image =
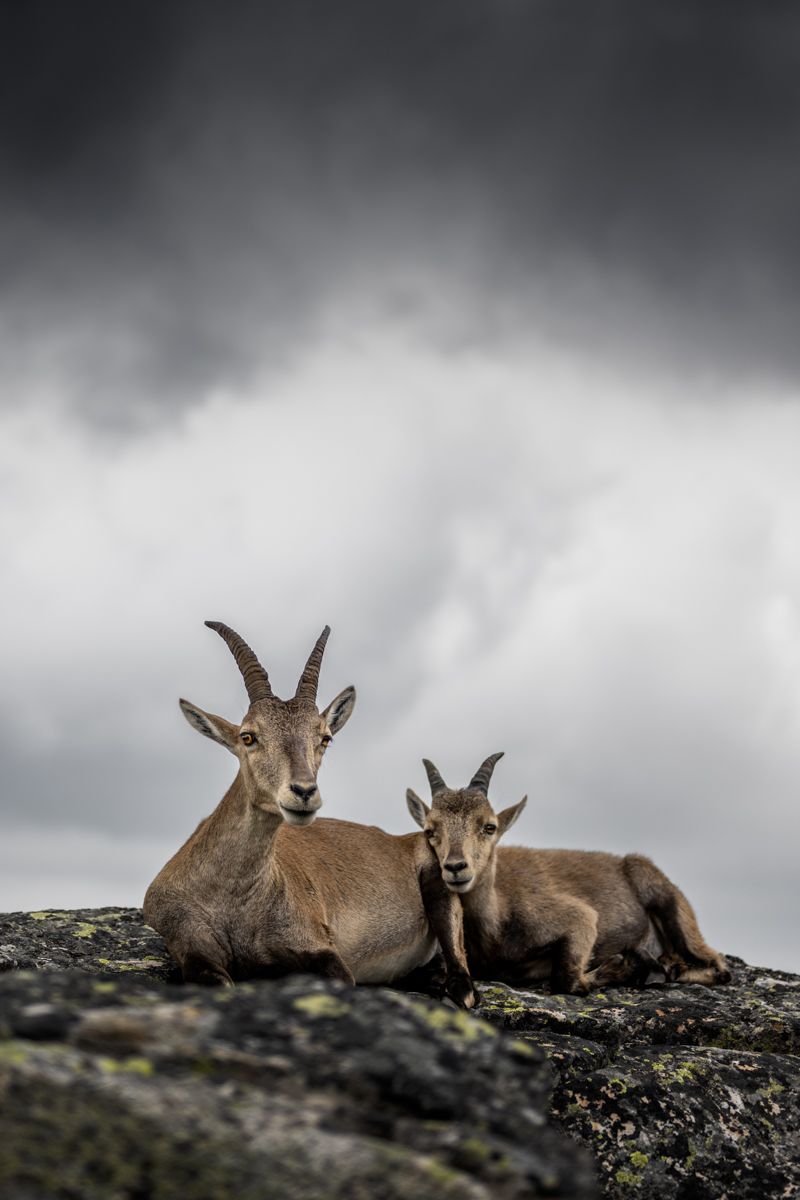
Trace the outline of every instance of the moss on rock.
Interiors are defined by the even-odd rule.
[[[171,985],[127,975],[105,980],[76,972],[10,972],[0,979],[0,1195],[36,1196],[37,1200],[153,1196],[163,1200],[215,1200],[234,1195],[249,1200],[351,1200],[518,1200],[543,1194],[589,1200],[597,1194],[590,1157],[546,1123],[545,1113],[553,1081],[544,1053],[531,1046],[527,1053],[481,1021],[408,995],[377,989],[348,989],[340,984],[302,976],[219,991]]]
[[[133,909],[36,912],[0,917],[0,1055],[0,1189],[45,1200],[57,1197],[205,1196],[382,1198],[592,1196],[594,1187],[582,1146],[592,1155],[604,1195],[653,1200],[770,1200],[800,1192],[796,1147],[800,1130],[800,978],[733,960],[734,980],[727,988],[665,985],[572,997],[490,983],[481,986],[482,1006],[476,1016],[385,989],[355,989],[310,978],[246,984],[208,992],[182,986],[159,938]]]

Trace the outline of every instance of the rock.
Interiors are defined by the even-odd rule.
[[[732,961],[734,983],[718,989],[672,984],[569,997],[483,984],[481,1018],[386,989],[349,989],[306,976],[215,992],[180,986],[159,937],[142,924],[139,910],[107,909],[0,916],[0,1022],[0,1193],[29,1200],[82,1196],[88,1200],[223,1196],[270,1197],[512,1197],[596,1195],[593,1172],[607,1197],[687,1200],[764,1199],[800,1195],[800,978]]]
[[[74,968],[92,974],[125,973],[135,978],[180,982],[180,972],[166,953],[163,939],[143,922],[141,910],[118,907],[99,910],[90,909],[65,911],[51,910],[29,913],[0,914],[0,972],[17,969],[60,970]]]
[[[29,1200],[136,1200],[153,1196],[163,1200],[313,1200],[491,1200],[547,1196],[591,1200],[597,1193],[591,1156],[546,1122],[553,1077],[544,1052],[466,1014],[435,1002],[383,989],[349,989],[341,984],[305,976],[214,990],[172,984],[157,976],[169,969],[152,936],[123,909],[115,912],[14,916],[2,922],[7,959],[43,967],[40,971],[10,969],[0,977],[0,1195]],[[58,972],[49,968],[66,957],[74,969]]]
[[[733,984],[720,988],[673,984],[639,989],[616,989],[582,998],[554,996],[491,985],[482,988],[482,1017],[546,1050],[558,1074],[551,1105],[552,1117],[596,1156],[603,1193],[612,1197],[690,1200],[713,1200],[794,1196],[800,1188],[800,978],[780,972],[759,970],[732,958]]]

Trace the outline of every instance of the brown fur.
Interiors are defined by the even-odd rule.
[[[693,910],[684,896],[650,860],[638,855],[619,856],[602,852],[497,847],[497,843],[520,813],[526,801],[495,814],[484,790],[473,788],[449,790],[433,768],[434,791],[430,809],[411,790],[407,795],[411,815],[422,825],[439,862],[445,884],[461,897],[468,962],[474,976],[518,983],[549,979],[553,991],[578,992],[615,983],[643,982],[652,966],[659,966],[669,979],[713,985],[731,979],[725,959],[703,941]],[[653,956],[653,948],[662,950],[657,963]]]
[[[291,828],[283,820],[250,809],[238,779],[220,806],[164,868],[147,894],[145,917],[159,929],[180,964],[200,951],[232,979],[311,969],[350,982],[391,982],[430,960],[437,949],[424,902],[420,877],[430,858],[423,836],[416,834],[392,836],[377,828],[321,817],[305,828]],[[458,918],[458,901],[446,894],[446,904]],[[437,891],[444,893],[436,872]]]
[[[309,970],[348,982],[390,982],[433,958],[439,938],[448,966],[448,991],[467,1007],[474,1001],[467,975],[459,903],[437,882],[431,887],[429,851],[421,834],[393,837],[376,828],[335,820],[313,821],[322,801],[315,783],[326,741],[344,725],[354,705],[354,689],[345,689],[321,715],[308,699],[284,702],[273,696],[254,702],[238,726],[181,701],[183,712],[193,727],[229,748],[240,760],[237,778],[213,813],[203,821],[150,885],[144,901],[145,920],[161,933],[187,981],[230,985],[234,979]]]

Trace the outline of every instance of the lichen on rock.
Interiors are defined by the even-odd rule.
[[[0,915],[0,972],[18,969],[61,970],[74,968],[90,974],[110,974],[127,973],[137,977],[178,982],[181,974],[168,955],[162,937],[144,923],[140,909],[118,907],[99,910],[54,910]]]
[[[10,914],[0,924],[0,1193],[42,1200],[171,1197],[314,1198],[513,1200],[539,1196],[663,1200],[776,1200],[800,1192],[800,978],[733,961],[734,983],[722,988],[669,985],[572,996],[483,984],[480,1014],[465,1014],[418,996],[375,988],[352,989],[308,976],[245,984],[219,991],[183,987],[161,941],[132,908]]]
[[[217,990],[174,985],[139,971],[96,972],[126,956],[106,938],[102,955],[86,958],[87,970],[10,970],[0,977],[0,1195],[36,1196],[36,1200],[105,1200],[157,1195],[163,1200],[338,1198],[401,1200],[515,1200],[542,1195],[590,1200],[598,1194],[590,1156],[548,1123],[546,1115],[553,1079],[545,1053],[506,1037],[491,1026],[424,998],[377,988],[354,989],[305,975]],[[38,934],[33,945],[20,944],[27,922],[13,919],[19,955],[46,965],[71,949],[74,926],[95,922],[85,913],[30,920],[53,938],[49,949]],[[147,934],[117,920],[109,924],[123,946],[146,940]]]
[[[637,989],[613,989],[583,997],[552,996],[493,984],[482,989],[484,1017],[546,1049],[557,1075],[550,1111],[557,1123],[595,1153],[603,1193],[618,1198],[640,1195],[649,1199],[709,1200],[792,1196],[800,1192],[800,979],[785,973],[756,969],[733,958],[733,985],[713,989],[677,984]]]

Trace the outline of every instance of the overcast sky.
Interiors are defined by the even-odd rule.
[[[450,784],[464,784],[488,752],[506,750],[491,789],[499,807],[530,795],[514,841],[649,853],[688,894],[713,945],[767,966],[799,969],[797,853],[800,830],[800,137],[800,10],[788,3],[519,0],[236,4],[1,1],[0,10],[0,662],[0,910],[140,902],[150,878],[221,797],[233,773],[230,756],[189,729],[177,696],[240,720],[246,696],[232,657],[204,619],[232,624],[260,655],[279,694],[288,694],[323,623],[334,627],[322,672],[321,701],[354,682],[360,699],[320,773],[325,813],[409,831],[405,787],[426,793],[420,757],[432,757]]]

